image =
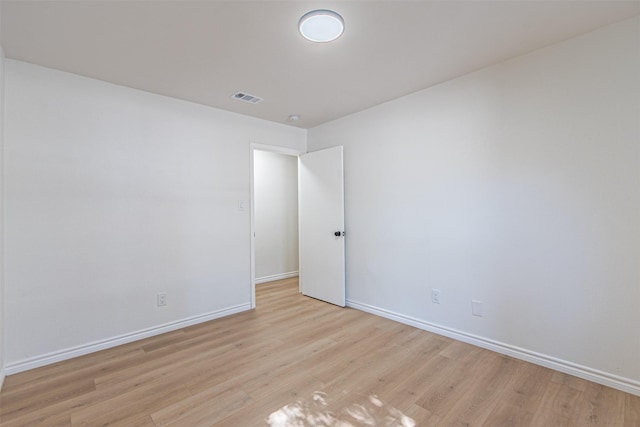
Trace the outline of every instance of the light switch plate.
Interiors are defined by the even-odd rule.
[[[476,316],[482,317],[483,315],[483,302],[478,300],[472,300],[472,314]]]

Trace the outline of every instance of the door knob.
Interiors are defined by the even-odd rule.
[[[334,236],[338,237],[342,236],[346,235],[345,234],[344,230],[343,232],[339,231],[335,231],[337,232],[334,232]]]

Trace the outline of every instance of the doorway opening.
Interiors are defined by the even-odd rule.
[[[273,281],[297,277],[299,268],[298,239],[298,155],[302,153],[296,150],[258,144],[251,144],[251,302],[252,308],[256,308],[256,285]]]

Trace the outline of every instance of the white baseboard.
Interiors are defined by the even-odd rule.
[[[255,279],[255,284],[259,284],[277,280],[280,280],[294,277],[298,277],[299,273],[298,271],[292,271],[294,272],[290,272],[273,275],[260,277]]]
[[[250,303],[247,303],[200,315],[195,316],[122,335],[55,352],[33,357],[16,362],[10,363],[6,365],[4,373],[10,375],[91,353],[110,348],[157,335],[219,318],[251,309]]]
[[[0,367],[0,392],[2,389],[5,377],[5,370],[3,366],[1,369]]]
[[[486,338],[453,329],[369,305],[347,300],[347,306],[356,309],[418,328],[506,355],[591,381],[635,395],[640,396],[640,382],[549,356]]]

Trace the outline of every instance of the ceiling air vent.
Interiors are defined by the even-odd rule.
[[[253,104],[256,104],[262,101],[263,101],[263,99],[243,92],[238,92],[233,95],[232,94],[232,98],[245,102]]]

